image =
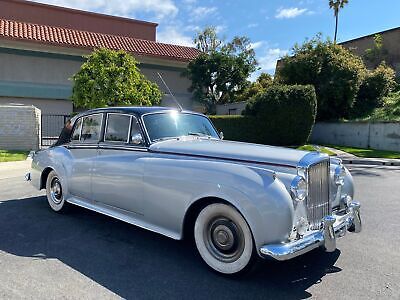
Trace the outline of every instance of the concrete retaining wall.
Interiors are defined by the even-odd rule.
[[[33,106],[0,106],[0,149],[13,150],[38,150],[41,139],[41,111]]]
[[[310,140],[312,143],[323,144],[327,144],[347,146],[363,148],[369,148],[383,150],[400,151],[400,123],[370,123],[366,122],[326,123],[316,123],[313,129]]]

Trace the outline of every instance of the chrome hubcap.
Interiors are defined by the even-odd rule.
[[[206,245],[210,253],[216,258],[221,261],[228,262],[232,262],[238,259],[243,252],[244,248],[244,240],[243,233],[241,230],[233,221],[223,217],[219,217],[210,221],[206,228],[205,235],[205,239]]]
[[[60,204],[62,201],[63,196],[62,193],[62,187],[60,182],[58,178],[56,177],[54,178],[53,178],[51,182],[50,189],[51,200],[56,204]]]

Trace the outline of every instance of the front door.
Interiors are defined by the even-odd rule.
[[[92,182],[93,194],[94,200],[106,205],[139,215],[143,215],[143,160],[147,155],[147,149],[144,145],[141,131],[136,118],[131,115],[112,113],[108,113],[104,135],[104,141],[99,144],[99,148],[93,171]]]

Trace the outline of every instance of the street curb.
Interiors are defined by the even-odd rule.
[[[393,161],[391,160],[385,161],[387,160],[371,159],[366,158],[364,159],[357,158],[355,159],[346,159],[342,158],[342,162],[345,164],[351,164],[366,165],[370,165],[389,166],[400,166],[400,160]]]

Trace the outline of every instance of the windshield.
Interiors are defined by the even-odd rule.
[[[143,117],[144,123],[151,141],[152,142],[189,135],[200,136],[205,136],[219,139],[218,135],[208,118],[200,115],[185,113],[180,113],[176,111],[165,113],[148,114]]]

